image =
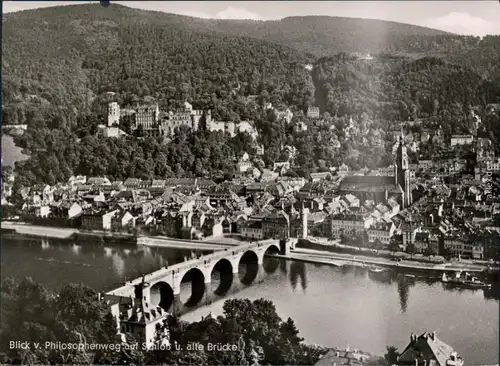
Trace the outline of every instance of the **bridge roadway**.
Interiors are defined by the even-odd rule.
[[[265,240],[257,242],[244,244],[219,251],[157,270],[144,276],[128,281],[122,286],[106,293],[105,298],[110,301],[122,303],[131,299],[141,299],[147,303],[151,303],[151,290],[154,286],[160,294],[159,305],[166,311],[171,311],[179,315],[200,304],[210,300],[206,299],[214,293],[221,297],[239,285],[252,283],[257,276],[263,264],[265,254],[288,254],[294,242],[290,241]],[[180,302],[181,282],[191,281],[192,289],[190,298],[184,303]],[[211,278],[214,270],[220,274],[220,283],[216,289],[211,289]],[[239,273],[239,263],[245,264],[245,272],[242,279]]]

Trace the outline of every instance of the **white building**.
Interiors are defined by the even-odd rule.
[[[464,145],[469,145],[473,143],[474,139],[475,138],[471,135],[452,135],[451,140],[451,146]]]
[[[107,127],[111,127],[116,124],[117,125],[119,124],[120,114],[120,107],[117,102],[112,102],[108,104],[107,112],[108,116],[107,118],[108,122]]]
[[[372,243],[378,241],[385,245],[389,245],[391,238],[394,234],[395,230],[395,225],[391,222],[381,222],[372,226],[367,230],[368,238],[369,242]]]

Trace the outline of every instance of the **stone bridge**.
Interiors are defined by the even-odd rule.
[[[141,299],[147,303],[161,306],[164,310],[179,316],[199,306],[205,305],[222,298],[226,295],[239,291],[243,287],[247,286],[259,280],[264,269],[264,256],[275,254],[288,254],[294,243],[290,241],[267,240],[259,242],[245,244],[221,250],[211,254],[163,268],[139,278],[126,282],[124,286],[105,293],[105,299],[122,303],[128,299]],[[187,301],[181,301],[181,285],[187,282],[191,282],[191,293]],[[152,294],[159,295],[156,299],[152,299]],[[212,278],[216,279],[218,283],[212,284]]]

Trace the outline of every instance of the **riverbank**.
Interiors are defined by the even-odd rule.
[[[200,250],[211,251],[222,250],[238,245],[233,241],[226,242],[222,239],[219,243],[216,239],[209,239],[203,242],[172,238],[161,236],[137,236],[132,234],[124,233],[101,231],[85,231],[73,228],[66,228],[42,226],[19,222],[4,221],[2,224],[2,237],[15,239],[21,237],[26,237],[30,238],[35,237],[80,241],[105,241],[109,243],[140,245],[151,247],[169,248],[176,249]],[[244,244],[242,241],[239,245]]]
[[[403,260],[399,262],[392,261],[384,258],[375,258],[367,256],[359,255],[354,256],[349,254],[333,253],[326,251],[319,251],[311,249],[297,248],[287,255],[276,255],[276,257],[310,263],[331,265],[336,267],[343,266],[351,266],[360,267],[373,265],[388,268],[395,269],[399,271],[418,272],[424,272],[430,274],[441,274],[442,272],[453,271],[483,272],[484,268],[477,266],[458,266],[452,263],[440,264],[435,264],[417,263]]]
[[[78,229],[70,228],[62,228],[42,226],[32,225],[26,223],[6,221],[2,221],[1,225],[3,231],[7,230],[17,234],[33,236],[44,237],[59,239],[70,239],[74,235],[80,231]]]
[[[295,249],[308,249],[316,251],[337,254],[346,254],[359,257],[364,256],[375,260],[384,259],[391,261],[391,259],[398,258],[406,262],[410,262],[425,266],[442,264],[447,265],[452,264],[458,268],[473,268],[484,269],[491,268],[496,270],[500,269],[498,265],[489,261],[476,259],[475,260],[465,259],[458,260],[453,258],[451,262],[446,262],[444,258],[440,256],[436,256],[426,257],[420,254],[411,255],[403,252],[393,252],[386,250],[377,250],[370,248],[356,247],[342,244],[337,240],[330,240],[323,238],[308,238],[306,239],[300,239]]]

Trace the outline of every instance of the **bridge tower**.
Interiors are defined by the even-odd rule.
[[[305,239],[308,235],[308,221],[307,223],[308,217],[308,209],[306,208],[304,208],[304,204],[302,203],[301,211],[300,213],[300,217],[302,228],[302,233],[301,237]]]

